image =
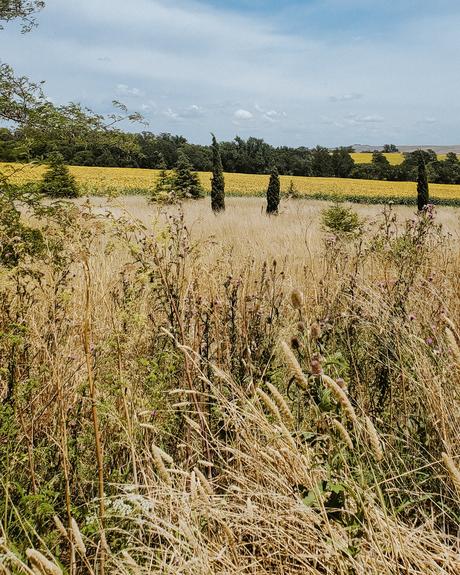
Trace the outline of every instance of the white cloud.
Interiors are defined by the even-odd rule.
[[[138,97],[142,97],[144,94],[141,90],[135,87],[129,87],[128,85],[124,84],[117,84],[116,88],[116,92],[118,95],[129,96]]]
[[[243,121],[252,119],[253,118],[253,114],[249,111],[244,109],[239,109],[235,111],[233,116],[235,120],[243,120]]]
[[[260,12],[257,17],[238,15],[226,8],[213,8],[196,0],[81,0],[47,0],[47,7],[40,16],[40,27],[24,37],[7,29],[0,34],[0,54],[18,70],[36,80],[47,79],[46,92],[58,103],[78,100],[100,112],[108,111],[115,86],[120,97],[156,119],[151,124],[153,131],[174,131],[179,121],[182,133],[193,141],[208,141],[210,131],[216,131],[220,138],[233,138],[236,125],[276,144],[309,145],[337,145],[363,141],[369,133],[376,143],[388,141],[404,144],[453,142],[460,132],[460,102],[453,96],[460,91],[460,76],[451,72],[457,49],[460,21],[460,2],[440,0],[444,8],[450,3],[450,10],[412,11],[411,18],[401,18],[384,34],[375,34],[363,28],[333,35],[319,26],[308,28],[308,35],[297,22],[301,34],[281,32],[280,21]],[[364,0],[315,0],[310,3],[319,13],[325,6],[370,5]],[[397,3],[385,0],[385,11],[390,12]],[[290,22],[281,22],[285,31]],[[362,37],[358,43],[352,40],[358,35]],[[432,135],[439,140],[427,142]]]

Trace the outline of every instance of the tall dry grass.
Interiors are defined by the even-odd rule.
[[[118,206],[73,206],[64,219],[48,221],[46,249],[32,260],[24,256],[16,268],[2,267],[0,279],[0,340],[2,404],[0,410],[0,573],[343,574],[460,574],[459,516],[460,421],[458,348],[460,344],[459,261],[455,209],[418,218],[408,209],[359,208],[366,221],[363,231],[351,236],[320,229],[320,203],[288,203],[277,218],[266,218],[257,200],[230,200],[226,213],[217,217],[201,201],[160,212],[128,197]]]

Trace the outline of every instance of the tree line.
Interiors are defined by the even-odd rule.
[[[6,128],[0,128],[0,161],[8,162],[46,159],[50,153],[59,152],[63,157],[66,164],[73,165],[115,167],[131,167],[172,170],[176,165],[181,154],[185,154],[196,171],[213,171],[213,147],[189,143],[186,138],[168,133],[155,134],[151,132],[130,133],[117,130],[108,132],[100,131],[96,125],[90,137],[78,140],[66,138],[61,132],[58,138],[44,131],[41,137],[30,138],[21,128],[14,130]],[[238,136],[234,140],[221,142],[220,147],[223,171],[234,173],[268,174],[275,165],[281,175],[331,177],[396,181],[415,181],[417,177],[418,151],[405,154],[403,163],[392,166],[383,152],[373,151],[371,163],[356,163],[351,156],[353,147],[339,147],[333,150],[320,146],[314,148],[281,146],[276,148],[259,138],[251,137],[245,140]],[[429,181],[435,183],[460,184],[460,163],[455,153],[448,153],[446,160],[439,160],[433,150],[423,151]],[[385,151],[395,152],[397,148],[393,145],[385,145]],[[77,119],[79,110],[73,110]]]

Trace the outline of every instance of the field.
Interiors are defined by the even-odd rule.
[[[373,203],[384,202],[392,199],[399,203],[415,202],[416,184],[412,182],[392,182],[369,180],[359,180],[335,178],[314,178],[281,176],[281,192],[286,192],[292,180],[300,194],[307,197],[319,199],[339,198],[349,200]],[[87,195],[122,194],[148,194],[153,187],[158,171],[132,168],[108,168],[71,166],[70,170],[75,175],[83,193]],[[226,184],[226,194],[230,196],[265,196],[269,176],[264,175],[231,174],[225,174]],[[38,180],[44,172],[44,166],[28,166],[0,164],[0,168],[13,174],[12,181],[18,183],[24,183]],[[460,203],[460,185],[432,184],[430,188],[431,196],[440,203],[455,204]],[[200,173],[200,178],[206,190],[210,191],[210,173]]]
[[[372,153],[362,152],[350,154],[356,163],[370,163],[372,160]],[[384,153],[384,155],[388,160],[391,165],[398,165],[402,163],[404,159],[403,153]],[[441,161],[445,160],[447,154],[438,154],[438,159]]]
[[[264,198],[228,198],[226,212],[217,216],[211,212],[208,198],[168,207],[149,205],[145,197],[85,198],[21,221],[44,231],[43,239],[15,223],[15,233],[3,234],[0,264],[0,537],[0,573],[36,575],[402,575],[460,575],[460,440],[458,432],[460,421],[460,248],[457,209],[444,207],[417,216],[411,207],[356,206],[361,225],[349,234],[322,225],[324,202],[305,200],[284,203],[278,217],[266,217]]]

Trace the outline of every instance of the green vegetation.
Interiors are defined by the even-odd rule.
[[[62,155],[58,153],[54,153],[48,158],[49,166],[42,179],[39,186],[40,193],[41,193],[52,198],[75,198],[79,196],[79,192],[75,177],[71,175],[67,167],[64,163]]]
[[[274,215],[278,214],[279,205],[280,201],[280,183],[278,171],[276,167],[273,167],[271,173],[267,190],[267,202],[266,213],[270,215]]]
[[[212,135],[212,152],[213,156],[211,186],[211,207],[214,212],[218,212],[225,211],[225,183],[222,163],[219,145],[213,133]]]

